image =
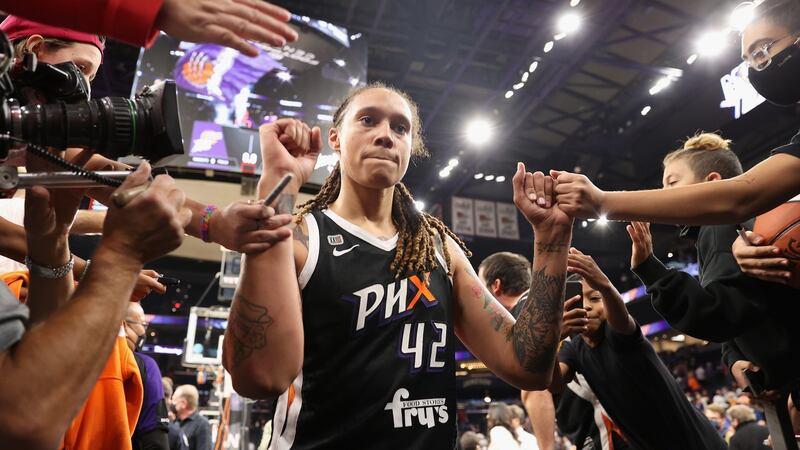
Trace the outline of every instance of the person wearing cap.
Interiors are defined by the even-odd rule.
[[[269,221],[275,211],[260,204],[249,204],[240,200],[221,208],[186,198],[186,205],[193,215],[185,230],[187,234],[221,245],[229,249],[245,253],[263,251],[279,239],[286,230],[274,231],[258,224],[274,225]],[[8,35],[12,42],[17,57],[21,57],[25,50],[35,53],[40,62],[54,64],[72,61],[78,66],[88,81],[93,79],[102,61],[105,40],[100,36],[51,26],[14,16],[8,16],[0,25],[0,30]],[[25,232],[23,228],[0,218],[0,254],[20,261],[25,255]],[[95,154],[89,160],[85,167],[90,170],[122,170],[129,167]],[[139,290],[163,292],[164,287],[155,280],[143,275],[139,277]],[[107,205],[110,189],[94,189],[90,196]],[[86,262],[76,257],[73,272],[77,278],[85,270]],[[67,150],[67,160],[83,158],[80,149]],[[275,228],[286,224],[274,224]]]
[[[0,9],[19,16],[61,27],[67,27],[85,32],[106,35],[137,46],[150,46],[161,30],[181,40],[214,43],[230,47],[250,56],[257,56],[257,50],[248,40],[261,42],[274,46],[282,46],[297,39],[297,33],[285,23],[292,17],[287,10],[267,2],[255,0],[27,0],[0,0]]]

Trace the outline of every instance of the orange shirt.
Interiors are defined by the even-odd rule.
[[[68,429],[59,448],[67,450],[92,450],[101,449],[132,450],[131,438],[136,426],[143,402],[143,383],[134,355],[127,345],[125,337],[118,336],[106,364],[89,396]],[[21,289],[29,284],[27,271],[0,273],[0,280],[6,283],[18,299]]]
[[[128,347],[124,337],[118,336],[114,347],[105,367],[100,375],[96,384],[89,396],[70,426],[59,448],[67,450],[83,450],[110,449],[131,450],[131,437],[134,432],[143,401],[143,388],[141,376],[132,351]]]

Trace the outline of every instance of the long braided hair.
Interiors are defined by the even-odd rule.
[[[396,278],[416,273],[430,274],[438,264],[435,254],[437,234],[442,243],[442,249],[447,267],[448,275],[452,275],[451,260],[445,241],[449,235],[469,257],[471,254],[462,240],[456,235],[439,219],[429,214],[417,210],[412,195],[403,183],[395,184],[392,207],[392,220],[398,230],[398,238],[395,255],[390,267]],[[393,87],[380,83],[373,83],[357,88],[350,92],[334,114],[333,119],[334,127],[340,128],[348,108],[354,98],[364,91],[371,89],[386,89],[399,95],[407,102],[412,113],[411,135],[412,139],[412,156],[427,156],[428,152],[421,133],[421,124],[417,106],[407,94]],[[300,224],[302,217],[314,209],[325,209],[338,198],[341,187],[341,171],[338,163],[322,186],[318,194],[312,199],[299,206],[299,211],[295,221]]]

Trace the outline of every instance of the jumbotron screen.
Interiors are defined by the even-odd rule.
[[[259,174],[262,167],[259,146],[258,127],[282,117],[291,117],[322,128],[325,143],[335,109],[351,88],[365,83],[367,66],[367,44],[360,34],[350,35],[346,29],[320,20],[294,15],[291,23],[300,36],[297,41],[279,49],[258,44],[259,56],[252,58],[241,54],[237,51],[214,44],[198,44],[177,40],[162,33],[152,47],[141,53],[133,86],[134,92],[161,79],[174,79],[178,88],[178,98],[185,153],[162,161],[164,165]],[[338,159],[326,143],[309,183],[321,185]]]

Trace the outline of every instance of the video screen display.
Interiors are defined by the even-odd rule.
[[[303,16],[293,16],[291,23],[299,35],[299,40],[282,48],[274,48],[258,43],[259,55],[253,58],[241,54],[235,50],[212,44],[198,44],[181,41],[162,33],[153,46],[140,55],[133,87],[134,92],[159,80],[175,79],[178,89],[178,98],[185,153],[164,161],[167,165],[258,174],[262,167],[259,149],[258,127],[282,117],[289,117],[304,121],[310,126],[321,126],[325,144],[309,183],[321,185],[338,159],[326,142],[334,110],[350,89],[366,82],[367,44],[360,34],[349,35],[347,29],[322,21]]]

